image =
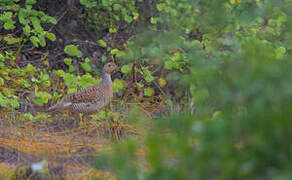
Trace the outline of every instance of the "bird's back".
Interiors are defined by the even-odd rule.
[[[51,108],[56,109],[67,109],[73,112],[77,112],[88,113],[95,112],[99,110],[105,106],[109,104],[110,101],[113,96],[112,83],[111,81],[103,81],[98,84],[90,86],[86,88],[81,89],[73,93],[64,96],[60,103]]]

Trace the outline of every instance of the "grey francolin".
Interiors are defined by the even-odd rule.
[[[113,63],[109,63],[105,64],[102,72],[103,74],[103,80],[99,83],[86,88],[81,89],[73,93],[64,96],[61,101],[57,104],[49,108],[48,111],[53,111],[57,110],[61,111],[64,110],[68,110],[72,112],[88,113],[92,113],[97,112],[104,107],[108,105],[113,97],[113,91],[112,84],[111,75],[117,68],[117,66]]]

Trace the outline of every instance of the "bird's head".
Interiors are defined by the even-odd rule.
[[[115,63],[111,62],[104,65],[104,71],[108,74],[112,74],[116,69],[117,71],[118,67]]]

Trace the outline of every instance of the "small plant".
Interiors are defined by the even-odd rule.
[[[110,33],[116,33],[119,26],[120,25],[124,22],[127,24],[129,24],[138,19],[139,15],[139,14],[135,5],[136,1],[128,0],[124,1],[116,0],[103,0],[99,2],[95,0],[80,0],[80,4],[84,5],[87,9],[86,20],[94,25],[100,26],[105,29],[106,28],[108,28]],[[99,43],[102,47],[106,47],[106,43],[100,39]],[[138,2],[143,2],[143,0],[138,0]]]
[[[40,11],[33,9],[33,6],[36,2],[36,0],[26,0],[24,5],[26,7],[22,7],[17,1],[8,0],[0,2],[1,7],[4,11],[0,14],[0,24],[4,24],[4,29],[8,31],[14,30],[18,24],[22,26],[22,31],[24,36],[18,37],[14,37],[9,34],[3,38],[9,44],[24,43],[28,40],[36,47],[40,46],[45,47],[46,45],[46,38],[54,42],[56,38],[54,34],[45,30],[42,25],[42,23],[50,23],[55,24],[57,23],[56,19],[46,14],[42,11]]]

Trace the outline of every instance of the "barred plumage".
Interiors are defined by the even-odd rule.
[[[67,109],[73,112],[91,113],[96,112],[103,108],[105,106],[109,104],[113,96],[112,82],[111,77],[111,73],[117,69],[117,66],[113,63],[108,63],[104,66],[103,71],[103,80],[98,84],[90,86],[91,87],[84,88],[68,95],[64,96],[60,103],[57,104],[49,108],[48,111],[60,110],[64,110]]]

